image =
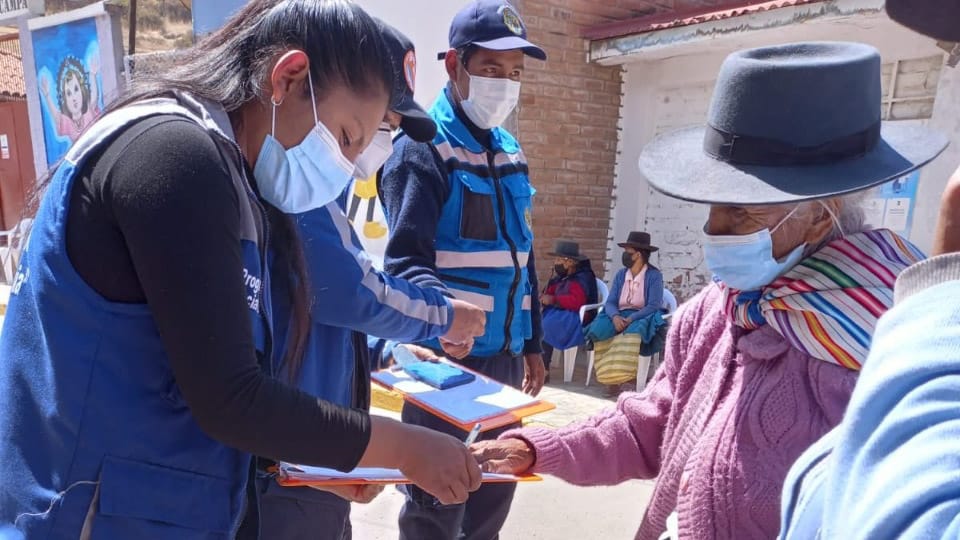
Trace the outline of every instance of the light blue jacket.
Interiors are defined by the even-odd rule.
[[[298,230],[304,249],[312,296],[311,324],[299,379],[301,389],[330,402],[349,407],[359,405],[351,402],[356,384],[370,385],[365,375],[356,373],[356,347],[351,335],[354,331],[403,342],[416,342],[444,335],[450,329],[453,319],[453,305],[440,290],[419,287],[403,279],[391,276],[375,268],[348,221],[339,203],[335,201],[324,207],[296,216]],[[290,310],[286,296],[275,289],[284,283],[274,279],[274,310],[277,341],[275,360],[281,359],[284,354]],[[280,370],[281,377],[286,377],[286,370]]]
[[[783,494],[781,538],[790,540],[823,539],[863,540],[904,539],[928,540],[960,538],[960,255],[951,255],[928,260],[910,267],[899,277],[896,288],[897,305],[879,320],[872,347],[842,423],[802,455],[788,475]]]

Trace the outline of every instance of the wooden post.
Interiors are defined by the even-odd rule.
[[[137,24],[136,20],[137,6],[137,0],[130,0],[129,23],[129,32],[128,36],[129,40],[128,45],[128,55],[132,57],[135,53],[136,31]]]

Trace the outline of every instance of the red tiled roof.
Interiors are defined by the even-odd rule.
[[[13,98],[22,99],[26,97],[22,59],[19,53],[19,43],[16,47],[15,50],[6,43],[0,41],[0,97]]]
[[[670,11],[632,19],[602,24],[585,29],[583,37],[590,40],[598,40],[643,33],[728,19],[765,11],[820,2],[825,0],[777,0],[764,2],[742,2],[739,6],[718,10],[713,6],[702,6],[695,10],[683,12]]]

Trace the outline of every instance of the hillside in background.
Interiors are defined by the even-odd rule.
[[[192,30],[190,0],[137,0],[137,28],[136,53],[163,51],[187,47],[192,44]],[[46,0],[46,13],[51,14],[78,8],[95,2],[97,0]],[[128,43],[129,21],[129,0],[114,0],[109,3],[123,7],[123,48],[126,53]]]

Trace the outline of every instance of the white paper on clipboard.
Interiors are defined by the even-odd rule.
[[[355,481],[359,483],[371,482],[382,483],[404,483],[409,481],[403,473],[397,469],[370,467],[359,467],[351,471],[343,472],[328,468],[299,465],[292,465],[284,463],[280,465],[280,473],[289,479],[305,483],[315,482],[320,484],[332,481]],[[494,481],[500,481],[507,482],[520,480],[522,477],[510,474],[483,473],[482,479],[487,482]]]
[[[372,376],[382,383],[394,388],[403,393],[414,395],[426,405],[433,409],[441,411],[464,424],[475,422],[540,402],[537,398],[528,395],[518,390],[487,378],[479,376],[472,382],[443,390],[437,389],[425,383],[416,380],[402,370],[394,371],[386,371],[375,372]]]

